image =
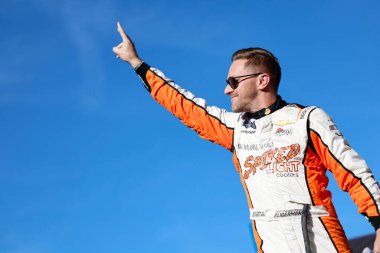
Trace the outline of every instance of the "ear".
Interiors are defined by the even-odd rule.
[[[270,78],[270,76],[266,73],[264,73],[259,76],[258,85],[258,89],[260,90],[264,90],[269,88]]]

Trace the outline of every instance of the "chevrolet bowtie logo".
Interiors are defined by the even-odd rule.
[[[285,120],[281,120],[277,122],[272,123],[275,125],[280,126],[285,126],[290,124],[294,124],[295,122],[293,121]]]

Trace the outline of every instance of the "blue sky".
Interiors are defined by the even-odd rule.
[[[323,107],[334,119],[351,144],[367,161],[376,177],[380,179],[378,150],[379,134],[379,92],[380,46],[379,22],[380,4],[377,0],[345,1],[203,1],[83,1],[13,0],[0,3],[0,160],[0,252],[18,253],[69,252],[182,252],[252,252],[247,205],[244,192],[231,161],[231,154],[222,148],[202,140],[151,99],[128,64],[116,60],[111,48],[121,41],[116,29],[116,20],[120,21],[135,42],[141,58],[213,105],[229,108],[229,100],[223,92],[231,54],[242,47],[259,46],[269,49],[279,58],[283,71],[280,93],[287,101]],[[332,178],[329,188],[335,193],[333,199],[346,232],[349,238],[373,232],[372,228],[345,193],[340,192]]]

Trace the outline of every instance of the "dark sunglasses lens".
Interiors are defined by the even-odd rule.
[[[229,77],[227,80],[228,83],[232,89],[236,89],[236,85],[237,87],[236,83],[236,79],[232,77]]]

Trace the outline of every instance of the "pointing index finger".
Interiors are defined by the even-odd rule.
[[[126,34],[124,30],[120,24],[121,23],[117,22],[117,29],[124,42],[130,41],[130,40]]]

